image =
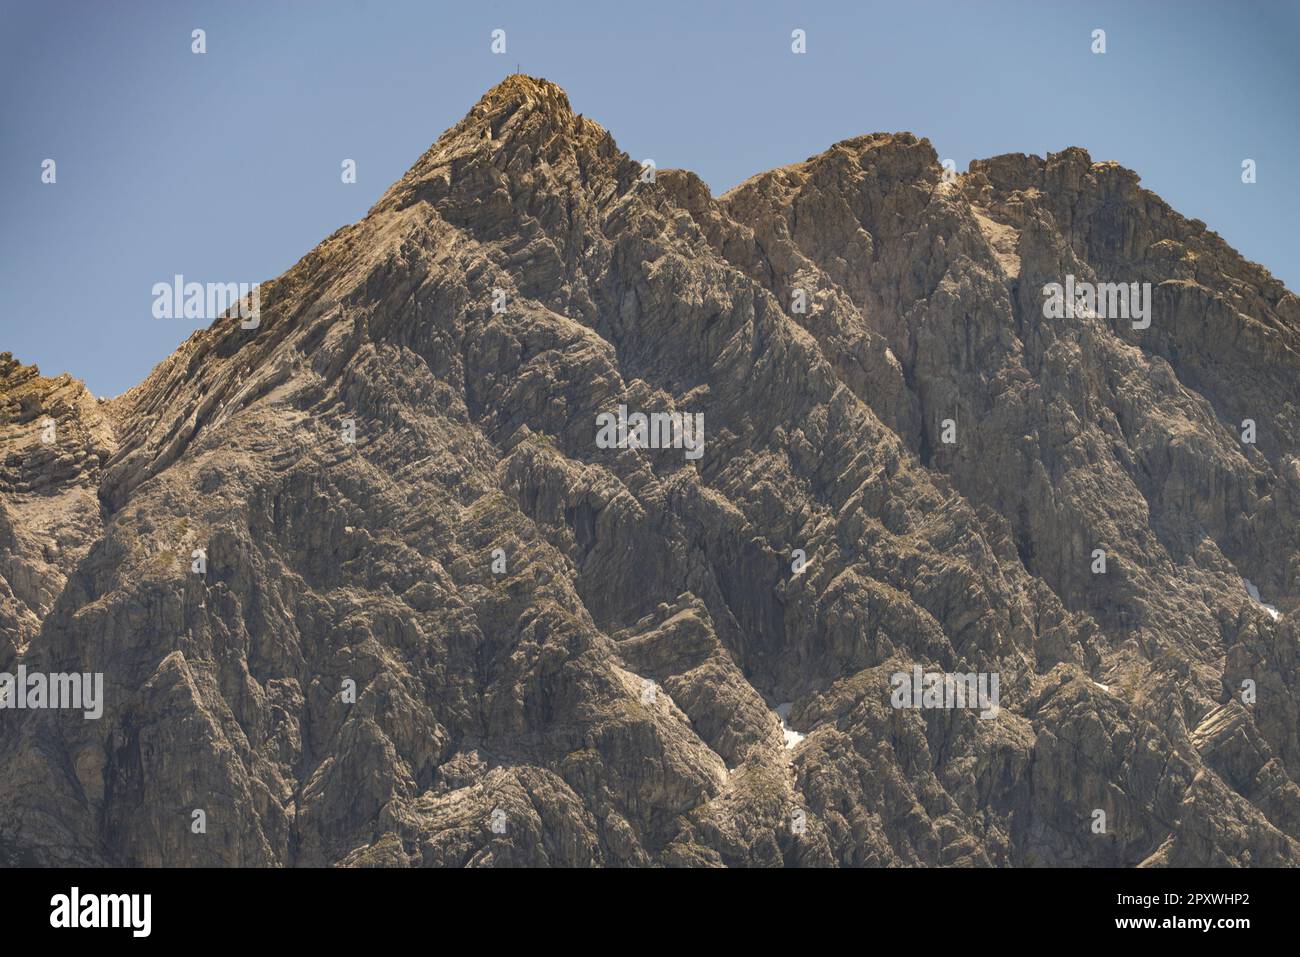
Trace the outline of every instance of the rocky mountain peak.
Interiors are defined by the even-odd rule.
[[[399,208],[422,199],[435,204],[450,196],[458,203],[472,202],[506,182],[519,182],[519,189],[534,190],[536,182],[547,181],[552,191],[582,186],[611,162],[626,164],[628,177],[636,167],[618,153],[612,138],[598,123],[573,113],[566,93],[559,86],[546,80],[515,73],[488,91],[461,121],[447,131],[377,205],[376,210]],[[453,172],[457,188],[452,192]]]
[[[995,157],[947,178],[929,142],[907,133],[858,136],[716,196],[687,171],[645,172],[552,83],[516,74],[489,91],[357,224],[340,229],[264,289],[256,327],[226,318],[197,333],[129,394],[102,405],[1,357],[0,664],[104,674],[104,710],[99,718],[0,708],[0,862],[310,865],[1072,865],[1300,863],[1300,547],[1300,319],[1294,294],[1116,167],[1082,151]],[[1043,290],[1074,283],[1136,285],[1130,316],[1100,300],[1051,316]],[[980,707],[928,703],[920,683],[967,681]],[[645,416],[647,441],[609,441],[598,424]],[[36,429],[46,415],[65,425],[45,444]],[[205,810],[204,839],[189,830],[191,810]]]
[[[556,84],[546,79],[516,73],[508,76],[484,94],[467,115],[467,120],[481,122],[490,120],[503,121],[521,110],[529,112],[538,111],[548,114],[561,123],[575,118],[566,92]]]

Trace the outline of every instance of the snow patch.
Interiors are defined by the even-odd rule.
[[[778,705],[775,710],[780,721],[784,737],[786,749],[792,749],[806,738],[806,735],[795,730],[788,724],[788,716],[794,702],[786,702]]]
[[[1243,577],[1242,581],[1249,596],[1253,600],[1269,613],[1274,620],[1278,620],[1281,616],[1279,611],[1276,607],[1262,601],[1260,593],[1257,587],[1251,582]]]

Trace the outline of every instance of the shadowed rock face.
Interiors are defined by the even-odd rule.
[[[0,668],[104,673],[104,717],[59,710],[0,710],[0,863],[159,865],[1286,865],[1300,863],[1300,458],[1300,302],[1275,279],[1138,186],[1135,174],[1082,152],[991,158],[948,183],[929,143],[907,134],[861,136],[715,197],[693,173],[661,170],[654,183],[551,83],[515,75],[491,91],[355,224],[338,231],[262,291],[258,329],[227,318],[196,334],[135,389],[107,403],[0,356]],[[1071,275],[1081,282],[1151,283],[1151,327],[1108,317],[1044,319],[1042,287]],[[596,416],[622,405],[633,411],[704,413],[705,451],[597,447]],[[892,707],[892,675],[913,670],[998,676],[999,712]],[[43,418],[56,420],[55,442],[40,441]]]

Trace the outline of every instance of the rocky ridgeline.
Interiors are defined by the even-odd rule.
[[[8,669],[39,630],[42,621],[63,591],[68,577],[103,533],[97,490],[104,464],[115,446],[111,419],[83,385],[66,374],[55,379],[43,378],[35,366],[24,366],[7,353],[0,353],[0,669]]]
[[[1299,526],[1300,304],[1279,282],[1138,186],[1135,174],[1082,152],[997,157],[947,177],[928,141],[906,134],[861,136],[715,196],[690,172],[647,172],[549,82],[514,75],[490,92],[354,225],[339,230],[263,291],[258,329],[227,318],[196,334],[126,396],[98,404],[78,385],[0,359],[0,664],[104,673],[103,718],[50,710],[0,710],[0,862],[189,865],[1286,865],[1300,862]],[[1152,284],[1149,328],[1098,316],[1045,319],[1042,288],[1065,278]],[[674,447],[597,446],[595,417],[618,408],[704,414],[704,454],[693,460]],[[913,670],[998,676],[997,712],[892,706],[891,681]],[[41,418],[55,420],[55,442],[41,444]]]

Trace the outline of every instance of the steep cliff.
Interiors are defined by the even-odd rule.
[[[355,224],[338,231],[262,291],[257,329],[226,318],[193,336],[134,390],[108,403],[0,357],[0,668],[104,673],[104,713],[97,721],[67,710],[0,710],[0,862],[185,865],[1289,865],[1300,863],[1300,522],[1300,301],[1279,282],[1139,186],[1135,174],[1073,148],[1042,158],[1002,155],[947,178],[929,142],[905,133],[861,136],[715,197],[691,172],[643,170],[551,83],[516,75],[494,88]],[[1043,286],[1077,281],[1150,284],[1150,327],[1097,314],[1045,319]],[[704,416],[704,449],[601,447],[596,416],[619,409]],[[894,707],[892,675],[921,670],[998,677],[998,710]]]

